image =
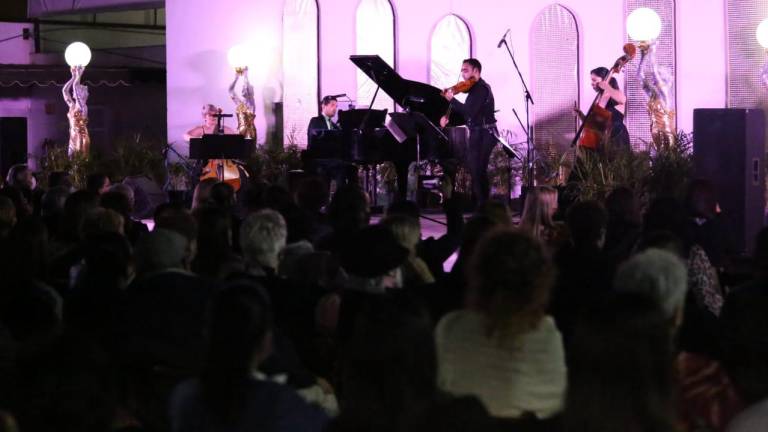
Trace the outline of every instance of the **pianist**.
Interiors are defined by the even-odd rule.
[[[334,130],[339,129],[339,126],[333,122],[333,118],[336,114],[337,110],[337,99],[333,96],[324,96],[321,102],[321,115],[311,118],[308,128],[308,134],[311,136],[313,130]]]
[[[490,87],[481,77],[481,64],[477,59],[471,58],[463,61],[461,72],[462,80],[476,79],[477,83],[472,86],[464,103],[453,98],[453,92],[449,89],[444,94],[454,112],[464,117],[466,124],[470,131],[469,143],[466,162],[472,179],[473,194],[478,205],[482,204],[489,198],[490,190],[487,168],[492,151],[497,142],[497,136],[494,101],[494,97]]]
[[[328,182],[335,181],[337,188],[348,182],[353,180],[355,173],[354,165],[343,161],[339,159],[316,159],[312,160],[305,160],[307,170],[316,174],[323,176]],[[332,131],[341,130],[340,126],[332,120],[337,114],[337,98],[333,96],[327,95],[322,98],[320,105],[321,115],[311,118],[308,127],[308,144],[312,142],[314,138],[320,136],[326,131]]]

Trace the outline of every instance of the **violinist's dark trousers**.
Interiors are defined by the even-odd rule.
[[[488,200],[490,193],[490,185],[488,175],[488,166],[491,154],[493,149],[498,142],[491,128],[485,127],[479,127],[477,128],[470,128],[469,144],[467,152],[467,159],[466,163],[472,179],[472,188],[475,201],[478,205],[482,205]]]

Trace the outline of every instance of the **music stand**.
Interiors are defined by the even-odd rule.
[[[415,138],[416,142],[416,159],[417,179],[415,192],[417,197],[420,189],[421,181],[421,143],[422,139],[426,139],[430,142],[447,145],[448,139],[425,115],[419,112],[410,111],[412,112],[395,112],[389,114],[391,120],[385,125],[399,143],[403,143],[407,138]]]
[[[245,159],[249,159],[253,151],[253,139],[247,139],[243,136],[238,134],[206,134],[199,138],[194,138],[190,139],[190,159],[202,160]],[[217,176],[219,181],[223,181],[223,166],[220,162],[217,168]]]

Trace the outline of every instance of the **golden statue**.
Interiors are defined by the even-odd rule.
[[[654,142],[670,144],[676,139],[675,111],[671,106],[670,100],[673,78],[667,70],[660,67],[656,61],[655,51],[656,41],[643,42],[638,45],[641,52],[641,58],[637,68],[637,76],[648,99],[647,107],[651,122],[651,132]],[[651,73],[650,76],[647,75],[644,66],[647,59]]]
[[[81,84],[80,82],[84,68],[83,66],[75,66],[71,68],[72,76],[70,80],[65,84],[62,92],[65,101],[68,106],[68,111],[67,116],[69,121],[70,131],[69,136],[68,153],[71,155],[76,152],[88,152],[90,147],[90,139],[87,126],[88,122],[87,100],[88,96],[88,90],[86,86]]]
[[[246,138],[256,140],[256,129],[254,124],[255,116],[255,106],[253,86],[249,83],[247,71],[247,67],[238,67],[236,70],[236,76],[229,88],[229,93],[232,100],[236,106],[237,128],[238,133],[242,135]],[[236,85],[242,75],[243,80],[242,97],[238,96],[235,90]]]

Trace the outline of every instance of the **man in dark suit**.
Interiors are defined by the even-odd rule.
[[[490,190],[487,168],[492,151],[498,141],[497,139],[498,133],[496,126],[494,98],[491,88],[481,77],[482,65],[477,59],[470,58],[463,61],[461,70],[462,80],[469,80],[473,77],[476,82],[469,90],[466,100],[463,104],[454,98],[453,90],[448,90],[443,94],[449,102],[452,110],[463,117],[470,132],[467,162],[472,180],[473,194],[478,205],[482,204],[489,198]],[[441,126],[445,126],[449,122],[445,116],[441,121]]]
[[[337,112],[337,99],[333,96],[325,96],[321,101],[321,115],[311,118],[308,128],[308,136],[311,137],[314,131],[321,130],[337,130],[341,128],[337,124],[332,121]]]
[[[316,159],[309,161],[310,165],[309,171],[314,171],[324,177],[329,184],[331,180],[335,180],[337,188],[345,183],[354,181],[356,173],[354,166],[338,159]],[[333,96],[325,96],[321,101],[321,115],[311,118],[308,128],[308,145],[314,137],[321,135],[326,131],[341,130],[340,126],[332,120],[337,112],[337,99]],[[311,146],[307,148],[311,151]]]

